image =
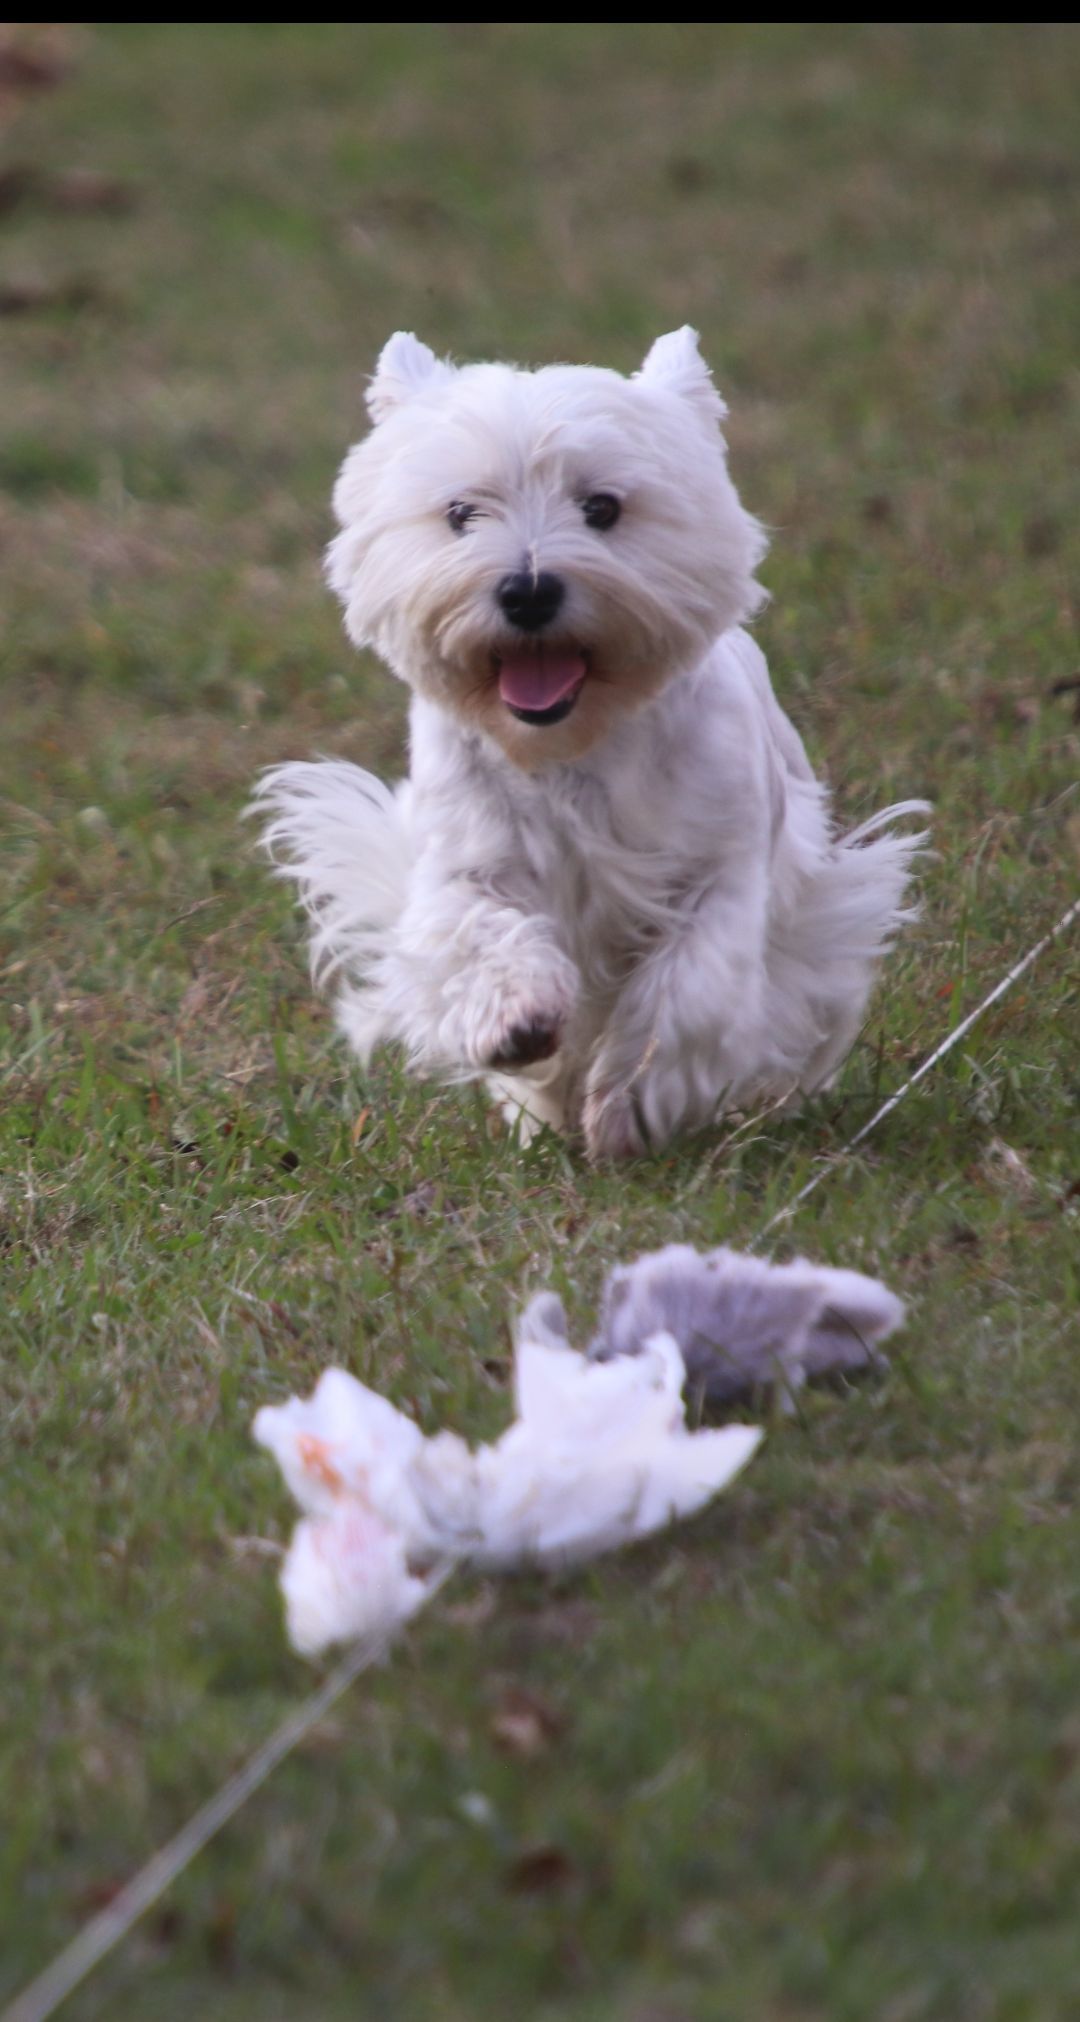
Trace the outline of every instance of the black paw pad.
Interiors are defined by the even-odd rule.
[[[502,1046],[492,1055],[489,1063],[492,1068],[503,1070],[519,1069],[549,1058],[557,1051],[560,1038],[559,1027],[539,1019],[532,1019],[511,1027]]]

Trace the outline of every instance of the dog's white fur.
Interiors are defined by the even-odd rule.
[[[373,645],[412,689],[409,778],[393,789],[345,762],[284,764],[262,780],[257,802],[270,816],[265,839],[311,915],[314,973],[339,978],[338,1022],[362,1058],[381,1040],[401,1041],[418,1071],[487,1076],[512,1114],[583,1133],[593,1156],[629,1154],[711,1120],[719,1110],[820,1088],[834,1075],[859,1029],[876,966],[903,919],[912,856],[926,838],[887,832],[894,819],[925,804],[905,801],[839,839],[797,733],[774,698],[763,654],[742,625],[762,600],[753,572],[766,543],[731,485],[719,424],[725,411],[690,328],[659,338],[635,378],[583,367],[450,366],[403,332],[385,346],[368,398],[376,427],[347,457],[334,497],[341,526],[327,566],[355,643]],[[566,720],[541,726],[517,720],[500,695],[499,659],[522,644],[495,601],[500,580],[521,569],[558,575],[567,595],[543,640],[587,659],[588,675]],[[622,516],[605,532],[586,524],[581,501],[599,492],[618,499]],[[464,501],[473,514],[457,532],[446,513]]]

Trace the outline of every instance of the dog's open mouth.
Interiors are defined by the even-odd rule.
[[[536,645],[495,656],[500,698],[512,714],[521,721],[536,726],[552,725],[565,719],[576,704],[588,671],[586,655],[580,651]]]

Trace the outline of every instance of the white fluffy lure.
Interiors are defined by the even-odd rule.
[[[880,1362],[877,1343],[903,1319],[902,1303],[874,1279],[797,1260],[777,1267],[723,1248],[703,1256],[684,1246],[671,1246],[612,1271],[604,1290],[600,1329],[586,1358],[569,1346],[562,1303],[549,1291],[535,1296],[518,1320],[515,1344],[515,1419],[497,1442],[473,1449],[449,1430],[426,1438],[412,1419],[344,1370],[327,1369],[310,1397],[259,1411],[254,1437],[274,1454],[302,1513],[281,1575],[289,1635],[297,1650],[312,1656],[334,1642],[386,1637],[418,1610],[450,1564],[464,1561],[489,1571],[566,1565],[615,1549],[700,1510],[741,1471],[764,1435],[752,1426],[689,1430],[682,1391],[727,1404],[773,1385],[785,1400],[808,1377]]]
[[[702,1508],[747,1463],[763,1434],[742,1424],[695,1432],[687,1429],[682,1391],[686,1367],[673,1337],[657,1332],[638,1353],[605,1362],[589,1360],[569,1347],[559,1325],[558,1302],[540,1294],[520,1319],[515,1350],[515,1419],[497,1442],[473,1449],[450,1431],[427,1439],[411,1419],[342,1369],[326,1370],[309,1399],[263,1408],[255,1419],[255,1438],[273,1453],[302,1512],[281,1579],[290,1639],[302,1654],[314,1655],[332,1643],[384,1635],[414,1613],[427,1596],[429,1575],[450,1560],[496,1570],[565,1565],[617,1548]]]

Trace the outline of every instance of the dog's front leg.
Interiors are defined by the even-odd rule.
[[[720,886],[709,888],[681,923],[643,956],[621,991],[589,1072],[583,1116],[587,1149],[592,1158],[618,1158],[660,1147],[681,1129],[704,1125],[713,1118],[727,1094],[754,1081],[767,1054],[767,1037],[763,1031],[767,881],[762,871],[751,868],[737,893]]]
[[[434,853],[418,866],[409,901],[401,918],[392,955],[394,994],[401,1008],[400,1030],[415,1060],[440,1070],[468,1069],[511,1074],[552,1058],[558,1051],[579,998],[580,978],[576,967],[559,945],[554,923],[541,914],[532,914],[499,896],[489,881],[456,869],[451,873]]]

